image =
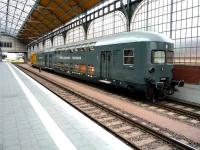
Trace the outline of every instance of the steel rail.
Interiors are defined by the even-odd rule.
[[[187,116],[194,119],[199,120],[200,120],[200,114],[190,111],[180,108],[175,107],[173,106],[167,105],[167,102],[159,102],[161,103],[151,104],[153,105],[160,108],[166,109],[166,110],[175,112],[182,115]],[[189,106],[190,108],[194,108],[193,107],[192,105],[188,105],[187,103],[187,105],[184,103],[180,103],[180,102],[178,103],[182,106]],[[175,105],[177,102],[174,102]],[[198,109],[199,111],[200,109],[200,108]]]
[[[167,98],[166,101],[179,104],[183,105],[197,109],[199,109],[200,111],[200,104],[199,103],[191,102],[184,100],[176,98]]]

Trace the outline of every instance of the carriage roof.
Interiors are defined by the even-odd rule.
[[[141,31],[136,31],[132,32],[127,32],[119,33],[114,35],[110,35],[106,37],[102,37],[94,39],[87,40],[74,43],[67,44],[62,46],[54,47],[56,48],[50,48],[52,49],[47,51],[61,51],[72,50],[83,49],[87,47],[93,49],[93,47],[98,46],[110,45],[126,43],[141,42],[151,42],[149,41],[162,42],[173,43],[171,39],[162,34],[157,33],[153,32]]]
[[[123,43],[142,42],[152,41],[161,42],[173,43],[171,39],[162,34],[157,33],[153,32],[149,32],[145,31],[141,32],[136,31],[134,32],[127,32],[114,35],[107,37],[101,39],[96,42],[95,46],[118,44]]]

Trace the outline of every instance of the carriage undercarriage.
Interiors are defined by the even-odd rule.
[[[146,84],[146,88],[145,90],[146,98],[149,100],[153,100],[151,101],[155,102],[155,100],[159,100],[164,98],[168,95],[170,95],[174,94],[175,88],[175,86],[182,87],[184,86],[184,81],[182,80],[179,81],[173,80],[171,82],[167,81],[163,82],[155,82],[154,80],[147,78],[149,79],[145,79]]]

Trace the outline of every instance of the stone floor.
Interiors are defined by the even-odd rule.
[[[196,103],[200,105],[200,85],[185,84],[184,87],[177,87],[178,91],[176,92],[171,96],[169,97],[175,98],[189,102]]]

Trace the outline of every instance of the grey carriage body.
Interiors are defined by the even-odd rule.
[[[173,42],[168,38],[163,35],[157,33],[149,32],[130,32],[128,33],[122,33],[104,38],[92,40],[88,40],[83,42],[56,47],[53,51],[47,52],[43,52],[37,53],[37,60],[35,65],[39,67],[51,69],[57,72],[83,79],[96,82],[103,82],[107,84],[124,87],[129,89],[145,91],[148,85],[157,87],[162,88],[167,87],[163,84],[167,84],[171,86],[176,83],[172,79],[172,73],[173,65],[167,61],[173,58],[168,58],[168,52],[173,53]],[[81,67],[85,68],[84,71],[80,70],[80,66]]]

